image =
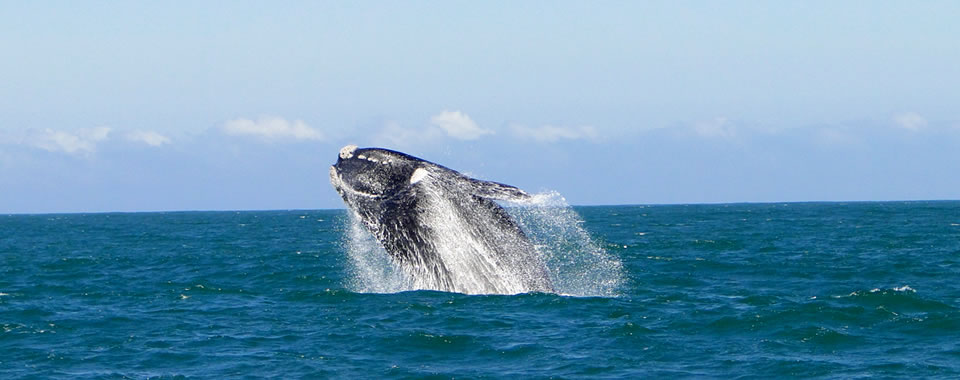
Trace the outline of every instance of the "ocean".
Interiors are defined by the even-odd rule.
[[[556,269],[601,251],[610,266],[570,266],[554,271],[560,294],[477,295],[377,287],[368,267],[390,262],[358,254],[351,221],[343,210],[2,215],[0,225],[0,378],[486,378],[755,378],[788,377],[853,378],[960,378],[960,201],[573,207],[581,242],[564,240],[550,248]]]

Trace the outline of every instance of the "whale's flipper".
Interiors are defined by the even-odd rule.
[[[478,196],[490,199],[518,202],[522,202],[531,198],[529,194],[519,188],[504,184],[490,181],[486,181],[469,178],[471,185]]]

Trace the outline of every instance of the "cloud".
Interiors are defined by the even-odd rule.
[[[469,116],[459,111],[444,111],[439,114],[434,116],[430,120],[431,124],[441,128],[451,137],[461,140],[475,140],[485,135],[495,133],[491,130],[480,128]]]
[[[737,134],[737,129],[724,117],[716,117],[715,119],[697,122],[692,126],[693,132],[697,135],[704,138],[734,138]]]
[[[131,141],[144,143],[151,146],[156,147],[171,143],[171,139],[154,131],[138,131],[127,132],[126,136],[127,140]]]
[[[72,133],[70,132],[48,129],[43,130],[42,132],[29,134],[20,140],[21,143],[52,152],[63,152],[68,154],[83,155],[88,155],[95,152],[97,144],[107,139],[110,133],[111,129],[107,127],[98,127],[90,129],[82,129]]]
[[[383,129],[374,136],[373,141],[376,145],[381,146],[403,148],[408,148],[422,143],[431,142],[441,137],[441,131],[436,128],[428,128],[420,129],[406,128],[394,121],[390,121],[385,124]]]
[[[920,115],[914,112],[906,112],[894,116],[893,120],[896,125],[901,128],[916,132],[927,127],[928,123],[926,119]]]
[[[563,127],[548,125],[537,127],[530,127],[522,125],[513,125],[511,128],[514,136],[520,139],[533,140],[539,142],[555,142],[561,140],[579,140],[583,139],[596,140],[598,136],[595,128],[591,126],[569,127]]]
[[[838,127],[826,127],[815,130],[814,135],[814,140],[821,145],[830,146],[862,147],[865,144],[861,136],[852,131],[848,128]]]
[[[237,136],[247,136],[258,137],[268,141],[285,140],[310,140],[319,141],[324,139],[323,134],[319,131],[310,127],[301,120],[296,120],[292,122],[280,117],[260,117],[256,121],[241,118],[228,121],[220,128],[225,134]]]

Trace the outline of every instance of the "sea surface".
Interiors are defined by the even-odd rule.
[[[622,264],[617,288],[603,295],[569,294],[469,295],[431,291],[370,292],[362,287],[348,251],[350,221],[344,210],[292,211],[0,215],[0,378],[506,378],[756,378],[809,377],[832,378],[960,378],[960,202],[934,202],[815,203],[574,207],[593,243]],[[572,257],[582,254],[576,247],[554,254]]]

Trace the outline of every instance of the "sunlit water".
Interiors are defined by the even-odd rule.
[[[560,293],[586,296],[548,294],[474,295],[428,291],[396,291],[411,287],[383,255],[354,256],[351,244],[371,244],[342,211],[226,212],[0,216],[0,378],[277,377],[281,378],[532,377],[790,377],[960,377],[960,202],[863,203],[510,208],[545,257]]]

